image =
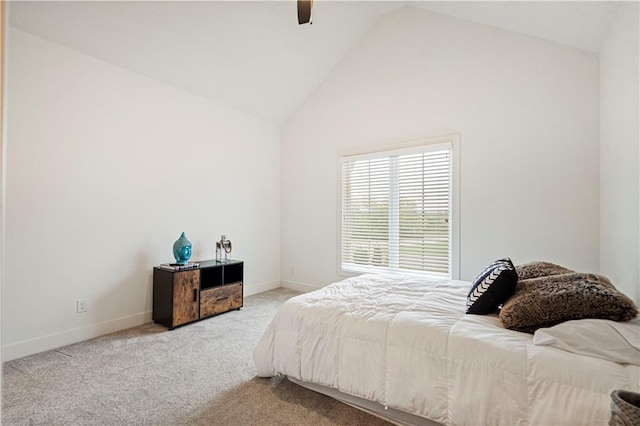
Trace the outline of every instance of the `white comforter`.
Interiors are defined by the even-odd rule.
[[[470,283],[458,281],[428,281],[418,278],[368,274],[330,285],[319,290],[292,298],[281,306],[254,351],[254,360],[259,376],[287,375],[299,380],[320,384],[445,424],[466,425],[586,425],[607,424],[610,411],[610,392],[614,389],[639,390],[640,367],[614,363],[606,360],[573,354],[554,348],[533,345],[531,335],[505,329],[497,316],[464,315],[465,299]]]

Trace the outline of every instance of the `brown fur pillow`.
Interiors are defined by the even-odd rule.
[[[522,280],[552,275],[571,273],[574,271],[553,263],[541,261],[537,261],[515,266],[519,280]]]
[[[533,333],[538,328],[549,327],[565,321],[588,318],[605,319],[616,321],[629,321],[637,315],[638,309],[632,300],[617,290],[614,286],[606,277],[595,274],[577,273],[566,273],[523,280],[519,281],[512,297],[505,302],[499,314],[500,319],[506,328],[529,333]]]

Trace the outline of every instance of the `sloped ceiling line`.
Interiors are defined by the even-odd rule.
[[[319,1],[314,4],[314,25],[297,25],[296,1],[252,2],[207,1],[203,2],[38,2],[9,2],[9,18],[11,26],[134,72],[277,124],[283,124],[381,16],[407,5],[546,39],[595,52],[606,35],[618,5],[614,2],[493,2]]]

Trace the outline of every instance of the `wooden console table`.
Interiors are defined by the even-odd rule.
[[[243,261],[235,260],[224,261],[209,260],[199,262],[199,268],[175,271],[154,267],[153,274],[153,321],[166,326],[170,329],[215,315],[233,310],[239,310],[243,305]]]

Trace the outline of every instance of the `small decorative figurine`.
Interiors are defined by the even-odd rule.
[[[230,254],[232,250],[232,245],[230,240],[227,240],[225,235],[221,235],[221,240],[216,242],[216,260],[222,262],[222,250],[225,253],[224,258],[225,262],[230,260]]]
[[[173,247],[173,253],[177,264],[186,264],[190,258],[192,253],[192,245],[190,241],[186,237],[183,231],[180,238],[174,242]]]

